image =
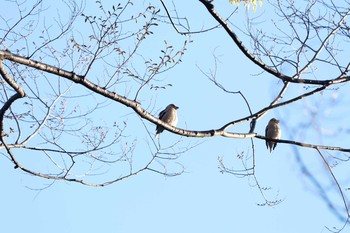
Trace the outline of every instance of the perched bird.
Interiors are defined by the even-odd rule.
[[[172,126],[176,127],[178,120],[177,115],[177,111],[178,107],[173,104],[169,104],[164,110],[159,113],[159,119],[168,124]],[[156,138],[158,138],[160,133],[163,132],[164,128],[162,127],[163,126],[157,125],[156,130]]]
[[[281,132],[279,124],[280,121],[274,118],[272,118],[269,122],[267,126],[266,125],[265,136],[267,138],[276,139],[280,139],[281,136]],[[277,142],[271,141],[266,139],[266,143],[267,149],[270,149],[270,153],[274,150],[277,144]]]

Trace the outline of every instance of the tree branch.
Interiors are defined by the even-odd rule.
[[[350,76],[342,76],[336,79],[322,80],[302,79],[299,77],[299,73],[291,77],[271,68],[252,54],[251,54],[247,48],[230,27],[227,23],[216,11],[210,1],[206,0],[199,0],[207,9],[212,16],[225,30],[238,47],[246,57],[265,71],[270,74],[286,82],[295,83],[309,84],[318,85],[328,85],[341,83],[345,82],[350,81]]]

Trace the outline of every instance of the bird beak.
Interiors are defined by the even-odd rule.
[[[175,109],[179,109],[179,107],[175,106]]]

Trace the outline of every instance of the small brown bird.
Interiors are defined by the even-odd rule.
[[[159,113],[159,119],[168,124],[172,126],[176,127],[177,123],[178,123],[177,112],[178,107],[173,104],[169,104],[164,110]],[[158,138],[160,133],[162,133],[164,130],[163,126],[157,125],[156,130],[156,138]]]
[[[281,132],[279,124],[280,121],[274,118],[272,118],[269,122],[267,126],[266,125],[265,136],[267,138],[276,139],[280,139],[281,136]],[[271,141],[266,139],[266,143],[267,149],[270,149],[270,153],[274,150],[277,144],[277,142]]]

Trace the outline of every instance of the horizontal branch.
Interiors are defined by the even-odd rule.
[[[340,147],[327,146],[310,144],[296,141],[280,139],[273,139],[267,138],[264,136],[258,134],[254,137],[265,140],[268,139],[268,140],[276,142],[281,143],[291,144],[303,147],[311,148],[319,150],[320,149],[329,150],[346,152],[350,152],[350,149],[348,149]]]

